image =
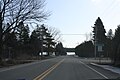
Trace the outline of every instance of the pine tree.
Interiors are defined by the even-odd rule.
[[[5,56],[4,57],[8,58],[9,57],[11,59],[16,57],[16,52],[15,54],[16,50],[17,45],[18,47],[16,35],[13,31],[12,33],[7,33],[4,38],[4,45],[3,50],[4,48],[4,54]]]
[[[30,48],[29,43],[30,38],[29,37],[29,29],[28,25],[26,25],[22,22],[24,21],[21,21],[18,26],[16,30],[18,42],[17,53],[18,53],[20,58],[26,58],[30,55],[29,52],[30,49],[28,48]],[[25,55],[27,56],[24,56]]]
[[[94,37],[93,35],[94,40],[98,41],[96,42],[104,43],[106,36],[105,35],[106,31],[105,31],[103,23],[101,19],[100,18],[99,16],[98,18],[95,22],[93,29],[93,33]]]
[[[111,41],[113,37],[113,33],[112,29],[110,29],[107,34],[107,39],[108,37]]]
[[[112,48],[113,50],[112,44],[113,34],[112,29],[110,29],[107,34],[106,43],[106,49],[107,57],[112,59]]]
[[[67,55],[67,54],[64,48],[62,43],[61,42],[57,44],[56,47],[56,51],[55,55],[57,56],[62,55]]]
[[[55,42],[52,40],[54,40],[51,35],[51,33],[49,33],[47,28],[46,28],[44,24],[39,27],[38,25],[37,29],[34,30],[31,35],[31,42],[33,43],[34,42],[33,46],[34,44],[38,45],[39,49],[37,50],[41,52],[41,56],[42,56],[42,52],[45,51],[48,53],[48,57],[49,56],[49,52],[52,52],[54,50]]]
[[[93,35],[95,46],[95,57],[98,56],[100,57],[102,55],[106,56],[106,43],[105,45],[106,38],[105,34],[106,32],[104,28],[104,26],[102,20],[100,18],[99,16],[95,22],[93,29]],[[99,46],[98,45],[102,46],[102,51],[103,49],[102,54],[99,52],[98,51]],[[104,51],[104,52],[103,53],[103,51]]]
[[[54,40],[50,34],[51,33],[46,33],[46,38],[44,39],[45,41],[47,51],[48,55],[47,53],[48,57],[50,54],[50,52],[53,52],[53,49],[55,45],[55,42],[52,40]]]
[[[23,22],[22,21],[19,25],[18,29],[17,29],[19,41],[21,44],[28,44],[29,40],[29,28],[27,24],[25,27]]]
[[[52,52],[53,52],[55,44],[54,40],[53,42],[54,38],[53,40],[51,33],[50,34],[48,28],[46,28],[44,24],[40,26],[42,27],[40,28],[41,30],[40,31],[42,32],[40,32],[42,36],[43,44],[44,48],[45,46],[45,51],[47,52],[47,56],[49,56],[51,51]]]
[[[75,54],[79,56],[80,57],[94,57],[94,46],[92,42],[93,41],[86,41],[84,42],[79,45],[75,47]]]
[[[115,31],[115,35],[113,39],[113,51],[114,57],[113,55],[114,61],[115,66],[116,65],[120,64],[120,24],[117,29]]]

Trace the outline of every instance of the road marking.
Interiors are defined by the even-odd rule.
[[[47,60],[38,61],[29,63],[18,65],[12,66],[5,68],[4,67],[1,71],[0,69],[0,72],[3,72],[16,69],[28,66],[36,64],[45,62],[51,59],[45,59]]]
[[[109,78],[96,70],[82,62],[81,60],[80,63],[81,63],[93,71],[97,73],[106,79],[110,79]]]
[[[32,80],[42,80],[44,78],[56,68],[65,60],[63,58],[62,60],[55,64],[51,67],[38,76],[34,79]]]

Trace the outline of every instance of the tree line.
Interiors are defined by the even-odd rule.
[[[94,46],[92,42],[93,41],[86,41],[80,44],[81,45],[76,46],[75,50],[75,54],[79,56],[80,57],[94,57]]]
[[[0,0],[0,62],[5,59],[7,58],[12,59],[28,59],[34,56],[40,56],[40,54],[42,58],[43,52],[45,52],[48,54],[45,56],[48,56],[54,52],[58,52],[55,47],[56,45],[59,46],[59,44],[57,45],[58,41],[60,41],[60,34],[59,36],[60,31],[59,31],[55,28],[51,27],[47,27],[49,26],[42,24],[41,26],[42,21],[43,21],[47,20],[50,15],[50,12],[46,11],[44,7],[45,7],[45,0]],[[32,31],[31,33],[31,29],[32,27]]]
[[[47,52],[47,55],[45,56],[49,56],[51,54],[49,53],[55,52],[55,45],[56,43],[54,39],[48,29],[49,28],[46,28],[44,24],[39,26],[32,31],[30,35],[30,31],[28,25],[26,25],[22,22],[21,21],[16,30],[17,31],[15,31],[11,33],[7,33],[4,37],[4,43],[3,47],[2,58],[9,58],[9,57],[14,59],[18,58],[22,59],[23,58],[29,58],[33,56],[38,56],[41,54],[39,53]],[[42,54],[41,55],[42,57]]]
[[[105,57],[110,58],[113,62],[114,65],[120,65],[120,25],[118,25],[116,31],[115,29],[115,33],[114,34],[111,28],[106,34],[106,31],[103,24],[102,20],[101,20],[99,16],[95,22],[94,26],[92,27],[93,29],[93,37],[90,41],[86,41],[77,46],[76,46],[75,50],[76,48],[76,55],[80,56],[81,57]],[[95,52],[96,50],[96,54],[95,56]]]

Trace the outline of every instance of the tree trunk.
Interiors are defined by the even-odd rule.
[[[3,49],[2,51],[3,46],[3,42],[2,37],[3,36],[2,33],[2,17],[1,16],[2,16],[0,12],[0,57],[1,59],[2,57],[2,53]]]
[[[119,45],[117,44],[113,47],[115,48],[114,51],[114,55],[113,59],[114,57],[113,61],[114,60],[113,64],[116,65],[117,63],[118,56],[119,56],[117,52],[118,50]]]
[[[0,59],[2,55],[2,52],[3,42],[2,39],[2,21],[0,16]]]

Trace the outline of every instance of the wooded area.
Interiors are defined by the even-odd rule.
[[[120,66],[120,25],[118,25],[116,31],[115,29],[115,33],[112,32],[112,29],[110,29],[107,33],[108,34],[104,34],[106,33],[106,30],[105,31],[104,26],[102,21],[99,16],[95,22],[94,26],[93,27],[93,39],[89,41],[86,41],[76,47],[76,55],[80,56],[81,57],[97,57],[110,58],[112,61],[114,65],[116,65]],[[102,51],[100,51],[102,52],[98,51],[98,47],[101,46],[102,46]],[[95,53],[96,50],[96,55]]]
[[[60,38],[60,33],[58,29],[42,24],[41,26],[42,21],[43,21],[47,20],[50,15],[50,12],[46,11],[45,8],[45,0],[1,0],[0,3],[0,65],[2,61],[9,60],[19,60],[30,59],[39,59],[39,55],[42,59],[43,52],[44,52],[48,53],[45,55],[48,56],[52,53],[56,51],[55,48],[56,45],[54,44],[58,43],[58,42]]]
[[[50,27],[47,26],[43,24],[41,26],[41,22],[45,20],[50,16],[50,12],[46,11],[44,7],[45,7],[45,0],[1,0],[0,3],[0,62],[5,59],[28,59],[33,57],[36,56],[36,57],[41,55],[41,59],[42,58],[43,52],[47,52],[47,55],[45,56],[48,56],[54,52],[55,52],[55,55],[65,55],[67,54],[64,48],[62,43],[59,41],[60,37],[59,31],[57,29]],[[106,34],[105,26],[103,24],[102,20],[98,17],[93,27],[93,39],[89,41],[86,41],[82,43],[76,47],[76,55],[80,56],[81,57],[106,57],[111,59],[115,65],[120,65],[120,26],[119,24],[117,28],[113,34],[112,30],[111,28]],[[33,27],[34,27],[32,31],[30,30],[32,26]],[[97,50],[99,49],[100,51]]]

